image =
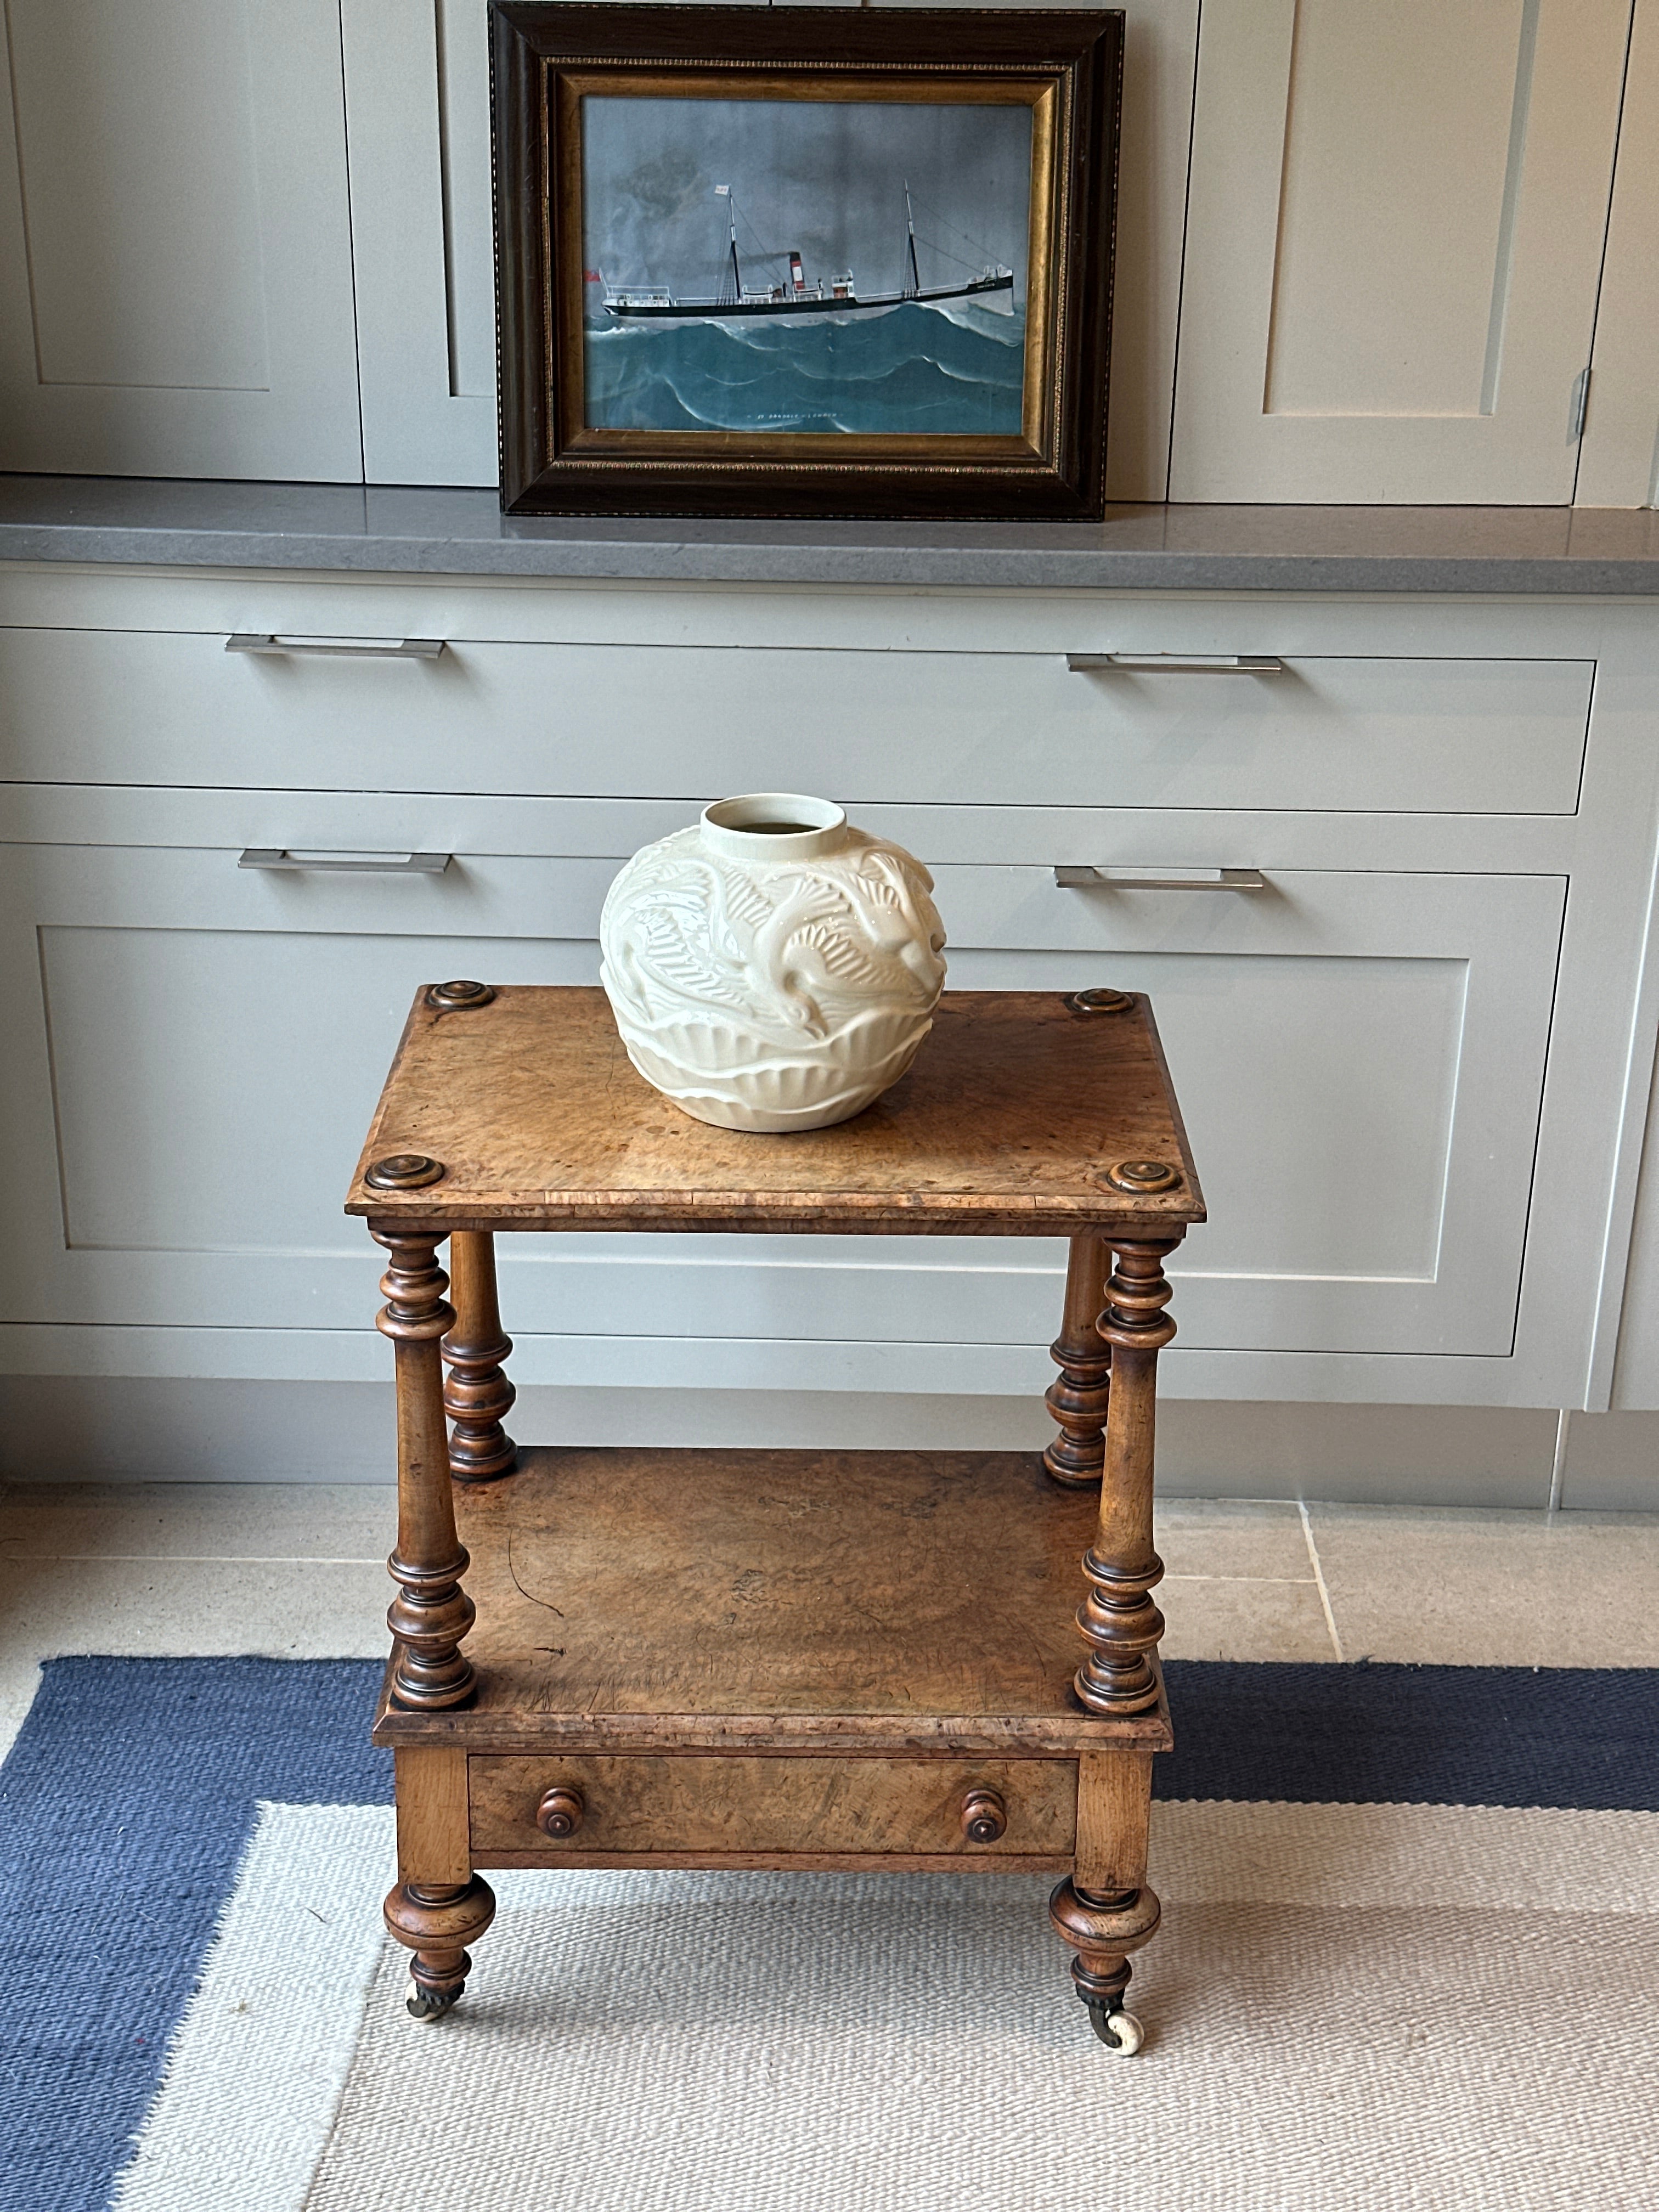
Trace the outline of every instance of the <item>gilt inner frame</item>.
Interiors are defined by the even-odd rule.
[[[1060,365],[1065,357],[1064,289],[1054,283],[1053,248],[1064,232],[1070,147],[1059,87],[1051,75],[970,66],[957,70],[932,64],[847,68],[816,64],[691,69],[549,69],[543,115],[544,173],[552,183],[543,259],[547,343],[544,372],[560,458],[659,465],[665,461],[735,459],[775,465],[873,462],[1040,463],[1053,460],[1060,402]],[[1025,342],[1020,434],[696,431],[598,428],[585,422],[583,300],[582,100],[588,97],[655,98],[1025,106],[1030,109],[1032,132]]]

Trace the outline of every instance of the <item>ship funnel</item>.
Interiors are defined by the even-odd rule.
[[[805,290],[804,270],[801,257],[798,251],[791,250],[788,258],[793,290],[798,294]]]

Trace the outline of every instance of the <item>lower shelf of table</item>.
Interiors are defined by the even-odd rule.
[[[893,1759],[913,1771],[919,1757],[1047,1762],[1110,1747],[1155,1751],[1171,1742],[1167,1709],[1103,1719],[1079,1705],[1071,1682],[1085,1649],[1074,1620],[1085,1586],[1079,1561],[1096,1527],[1096,1497],[1053,1485],[1036,1453],[524,1449],[515,1474],[457,1490],[457,1513],[478,1620],[465,1647],[478,1675],[472,1703],[447,1711],[404,1711],[383,1696],[374,1737],[382,1745],[463,1748],[472,1757],[678,1756],[697,1753]]]

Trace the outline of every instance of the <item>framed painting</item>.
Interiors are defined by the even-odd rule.
[[[1102,514],[1123,24],[1121,14],[890,9],[526,4],[494,0],[492,50],[502,507],[513,514],[1097,519]]]

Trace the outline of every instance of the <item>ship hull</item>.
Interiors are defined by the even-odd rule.
[[[647,322],[726,321],[786,319],[838,319],[848,316],[890,312],[906,304],[928,305],[940,302],[986,298],[1012,293],[1013,279],[1011,275],[953,288],[876,296],[870,298],[745,301],[731,302],[703,301],[635,305],[606,301],[605,314],[618,320]]]

